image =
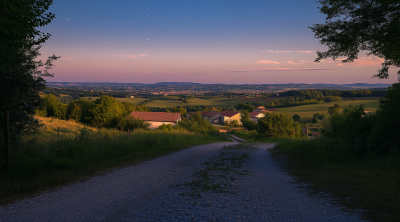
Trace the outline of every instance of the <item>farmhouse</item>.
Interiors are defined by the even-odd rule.
[[[209,111],[211,112],[206,112],[201,114],[204,120],[205,119],[209,121],[209,122],[213,124],[214,123],[219,123],[221,121],[221,117],[222,117],[221,113],[216,111]]]
[[[222,117],[221,118],[222,122],[230,122],[236,120],[239,124],[240,120],[240,113],[238,112],[227,110],[221,112]]]
[[[265,116],[266,115],[261,112],[254,111],[249,114],[251,120],[257,123],[259,118],[261,118]]]
[[[158,127],[163,124],[172,124],[173,126],[177,124],[178,122],[182,120],[181,117],[181,113],[175,113],[155,112],[132,112],[130,115],[137,119],[140,119],[145,121],[151,124],[149,127],[150,129],[154,129]]]

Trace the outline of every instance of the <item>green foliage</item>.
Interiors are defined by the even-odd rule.
[[[248,112],[252,112],[254,110],[254,106],[250,105],[252,104],[245,103],[247,104],[241,103],[240,103],[236,106],[237,110],[247,110]]]
[[[41,117],[54,117],[60,119],[66,119],[67,113],[67,105],[61,103],[59,99],[53,95],[49,94],[42,97],[42,101],[38,111]]]
[[[316,24],[310,28],[315,33],[315,37],[319,39],[321,44],[328,46],[328,51],[324,52],[317,52],[318,58],[314,61],[318,62],[329,57],[335,59],[343,56],[347,57],[342,63],[352,62],[358,58],[358,54],[362,51],[367,51],[371,54],[384,59],[382,66],[375,77],[387,79],[389,75],[388,70],[390,66],[400,67],[400,58],[398,54],[398,50],[400,46],[399,36],[400,6],[398,1],[364,0],[319,0],[321,13],[326,14],[326,22],[322,24]]]
[[[312,122],[314,123],[318,123],[317,122],[324,119],[325,114],[323,113],[316,113],[314,114],[313,115]]]
[[[377,155],[391,155],[391,153],[400,151],[400,144],[399,140],[400,136],[400,120],[398,115],[400,108],[400,83],[396,83],[388,88],[386,97],[380,101],[380,106],[375,115],[366,115],[362,105],[356,106],[350,106],[341,113],[338,106],[330,107],[328,112],[331,114],[329,120],[330,126],[325,119],[318,124],[321,129],[322,129],[326,136],[339,139],[342,139],[353,146],[352,153],[356,155],[363,156],[376,154]]]
[[[257,129],[258,133],[262,134],[268,137],[280,138],[291,137],[293,138],[297,136],[301,136],[300,129],[301,131],[300,124],[296,123],[294,123],[293,119],[289,114],[279,113],[276,112],[272,113],[268,112],[267,114],[266,112],[264,117],[258,119],[258,125]]]
[[[296,114],[295,113],[292,117],[294,121],[296,121],[300,119],[300,115]]]
[[[138,129],[147,129],[150,125],[149,123],[140,119],[136,119],[132,116],[124,117],[126,116],[120,116],[112,119],[107,126],[108,127],[114,128],[125,131],[132,131]]]
[[[258,129],[257,128],[257,123],[251,120],[249,113],[250,114],[249,110],[246,109],[241,112],[241,120],[243,127],[244,127],[250,131]]]
[[[192,114],[189,119],[190,120],[183,120],[179,122],[178,123],[178,128],[186,130],[190,132],[198,133],[202,134],[206,134],[210,135],[218,133],[217,132],[209,121],[205,120],[203,120],[201,115],[199,114],[201,113],[195,113],[197,114]]]
[[[331,115],[339,114],[342,113],[342,109],[340,105],[338,104],[334,104],[334,106],[328,108],[328,113]]]
[[[93,103],[93,105],[90,110],[91,114],[91,124],[95,126],[108,126],[113,118],[117,118],[123,116],[126,112],[124,105],[116,100],[115,98],[107,96],[101,96],[100,98],[95,100]]]
[[[165,132],[169,132],[174,130],[174,126],[171,125],[173,124],[163,124],[159,126],[156,130],[165,131]]]
[[[380,101],[380,106],[376,113],[375,118],[372,116],[368,118],[373,118],[373,125],[371,128],[371,133],[368,139],[368,152],[376,152],[380,154],[389,154],[393,152],[400,152],[400,120],[399,116],[400,106],[400,83],[395,83],[388,88],[386,97]]]

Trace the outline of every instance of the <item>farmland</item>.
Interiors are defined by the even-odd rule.
[[[166,107],[189,106],[235,106],[239,103],[266,102],[276,99],[285,98],[283,97],[270,97],[248,98],[229,98],[218,96],[204,96],[198,97],[191,99],[189,99],[189,103],[185,103],[179,100],[180,98],[176,96],[169,96],[167,97],[154,97],[149,99],[152,101],[144,103],[148,107]],[[123,102],[125,101],[136,104],[146,100],[141,98],[116,98],[118,101]],[[85,97],[87,98],[96,99],[100,97]]]
[[[150,107],[166,107],[189,106],[235,106],[240,103],[246,103],[261,102],[265,103],[274,99],[280,99],[284,97],[260,97],[256,98],[252,97],[246,98],[229,98],[217,96],[206,96],[189,99],[189,103],[184,103],[178,99],[180,97],[172,96],[167,97],[157,97],[151,98],[151,101],[145,103],[145,106]],[[344,98],[344,101],[332,102],[328,102],[317,104],[304,105],[298,106],[281,108],[277,108],[277,111],[292,114],[290,115],[299,114],[301,118],[308,118],[312,117],[314,113],[321,112],[327,112],[328,108],[329,107],[336,103],[340,105],[343,109],[348,107],[350,105],[356,105],[363,104],[366,111],[375,112],[379,105],[379,101],[380,97],[360,97],[356,98]],[[125,101],[133,103],[140,103],[145,99],[137,98],[115,98],[121,102]],[[89,97],[92,99],[96,99],[99,97]]]
[[[377,109],[379,105],[379,99],[374,99],[370,100],[364,99],[359,99],[357,100],[351,100],[336,102],[330,102],[318,104],[315,104],[299,106],[292,107],[278,108],[277,111],[281,112],[285,112],[291,114],[291,115],[298,114],[299,114],[301,118],[308,118],[312,117],[314,113],[321,112],[327,113],[328,107],[333,106],[333,104],[339,104],[343,109],[348,107],[350,105],[356,105],[363,104],[365,108],[366,111],[375,112]]]

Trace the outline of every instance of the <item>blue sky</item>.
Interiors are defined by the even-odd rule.
[[[63,58],[55,62],[54,76],[47,81],[106,82],[128,82],[151,83],[165,81],[189,81],[203,83],[247,83],[353,83],[357,82],[376,83],[391,83],[396,81],[394,69],[392,79],[382,80],[371,78],[378,70],[381,59],[361,54],[360,60],[353,64],[340,65],[340,61],[327,60],[319,64],[312,62],[316,57],[316,51],[327,49],[315,39],[311,30],[307,26],[324,22],[324,15],[319,13],[318,4],[313,0],[253,1],[243,1],[231,0],[227,1],[151,0],[134,1],[122,0],[55,0],[49,11],[57,15],[55,20],[41,30],[52,35],[49,41],[44,44],[41,51],[43,57],[54,54]]]

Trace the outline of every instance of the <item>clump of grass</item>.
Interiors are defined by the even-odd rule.
[[[46,138],[30,142],[13,160],[11,169],[6,171],[0,171],[0,204],[6,204],[14,201],[26,196],[30,196],[38,192],[47,190],[55,187],[86,178],[112,168],[130,165],[143,160],[154,158],[167,153],[177,151],[190,146],[221,141],[226,141],[226,139],[218,135],[213,136],[196,134],[181,130],[174,130],[169,132],[157,131],[137,131],[129,133],[106,129],[100,129],[95,131],[95,129],[83,127],[77,132],[68,137],[46,139]]]
[[[201,193],[207,192],[209,191],[219,193],[230,193],[234,194],[232,187],[232,182],[240,176],[247,175],[248,171],[241,169],[244,163],[249,162],[249,154],[245,151],[254,148],[247,144],[239,144],[237,145],[224,147],[219,153],[208,161],[203,163],[199,170],[196,171],[192,180],[181,185],[191,190],[180,194],[193,197],[201,197]],[[174,186],[180,186],[179,184]]]
[[[336,140],[328,138],[320,138],[309,140],[288,140],[279,142],[274,151],[275,157],[279,159],[284,159],[284,166],[301,181],[311,184],[311,188],[326,190],[334,194],[338,201],[352,208],[359,208],[366,209],[365,218],[374,221],[400,221],[400,153],[394,153],[389,156],[375,156],[359,157],[351,155],[349,151],[351,149],[350,145],[340,140]]]

